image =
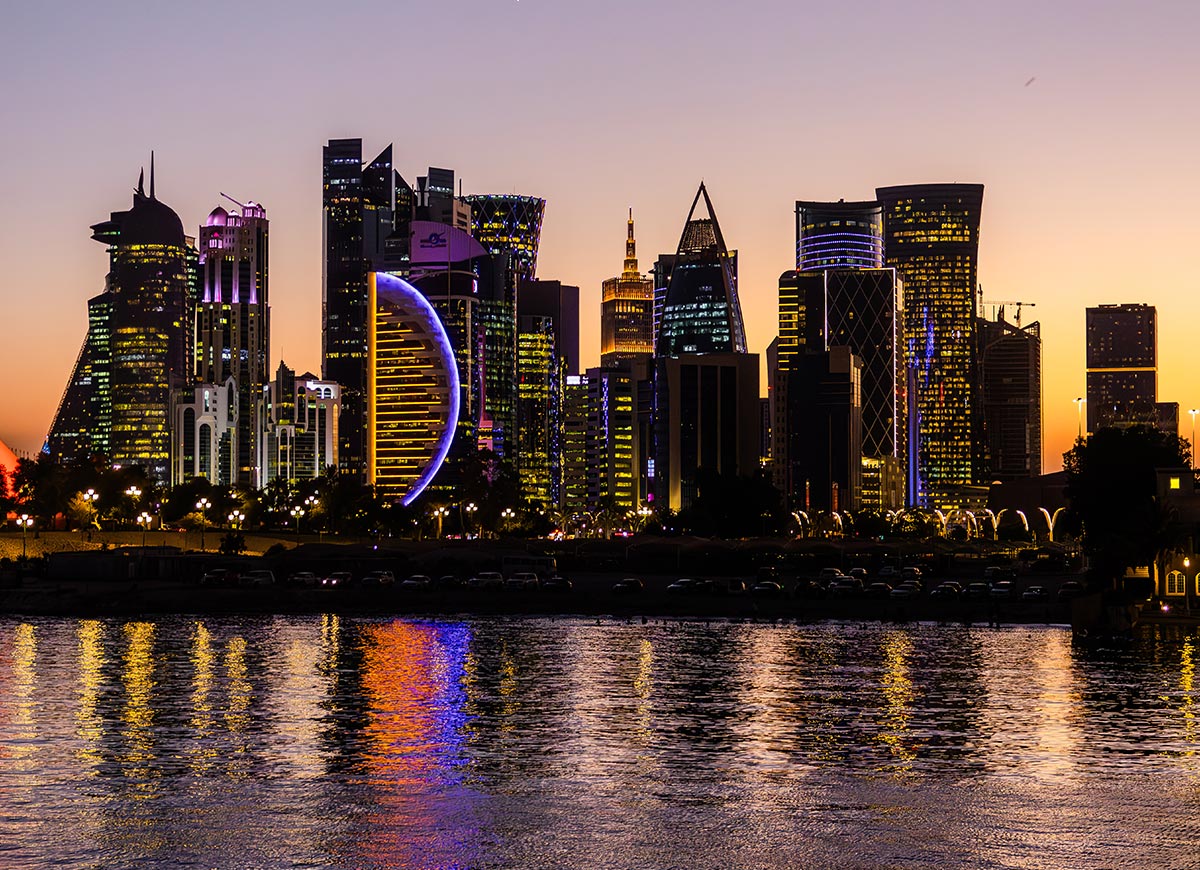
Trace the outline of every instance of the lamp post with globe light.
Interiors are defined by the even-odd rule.
[[[18,525],[22,530],[22,559],[24,560],[27,556],[27,531],[34,523],[34,519],[27,514],[22,514],[16,521]]]
[[[146,537],[148,529],[154,518],[147,512],[143,511],[136,517],[136,521],[142,530],[142,549],[146,549]]]
[[[442,535],[444,518],[448,515],[450,511],[448,507],[444,506],[440,506],[433,509],[433,514],[437,522],[437,528],[436,537],[440,539]]]
[[[470,502],[463,506],[463,508],[467,516],[467,519],[473,521],[473,516],[478,509],[478,507],[474,502]],[[467,528],[463,531],[469,531],[469,522]]]
[[[501,512],[502,528],[503,531],[509,531],[512,521],[515,517],[515,511],[511,508],[506,508]]]
[[[98,518],[98,512],[96,509],[95,504],[99,497],[94,488],[90,488],[81,494],[84,501],[88,508],[89,523],[94,522],[91,515],[95,514]]]
[[[295,526],[295,533],[296,545],[298,548],[299,542],[300,530],[299,526],[300,518],[304,516],[305,512],[304,508],[298,505],[291,509],[290,514],[293,518]]]
[[[196,504],[196,510],[200,513],[201,523],[201,552],[205,552],[205,535],[207,519],[207,511],[213,504],[205,497],[201,497]]]

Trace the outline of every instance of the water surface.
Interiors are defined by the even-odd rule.
[[[604,622],[548,619],[354,620],[330,617],[0,621],[0,867],[123,866],[420,868],[1183,867],[1200,865],[1200,775],[1195,638],[1161,632],[1118,654],[1077,649],[1064,629]]]

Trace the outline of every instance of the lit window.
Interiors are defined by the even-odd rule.
[[[1169,481],[1169,488],[1172,490],[1180,490],[1180,477],[1171,477]]]

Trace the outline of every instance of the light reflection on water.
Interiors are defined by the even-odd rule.
[[[1200,766],[1196,752],[1195,639],[1163,632],[1122,653],[1087,653],[1057,629],[831,625],[811,626],[592,623],[579,620],[351,620],[328,614],[317,618],[0,621],[0,865],[274,867],[945,867],[1187,866],[1200,836]]]

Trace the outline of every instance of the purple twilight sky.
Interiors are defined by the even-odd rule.
[[[158,196],[178,212],[191,235],[223,192],[264,203],[272,222],[273,361],[319,372],[321,291],[320,158],[327,138],[361,136],[369,154],[394,141],[398,166],[409,180],[432,165],[455,168],[469,192],[520,192],[548,199],[538,274],[582,287],[584,365],[597,361],[599,282],[621,270],[626,210],[633,207],[642,269],[675,246],[697,182],[706,180],[727,241],[740,250],[740,290],[751,350],[761,353],[775,332],[777,276],[793,263],[794,199],[868,199],[876,186],[941,180],[985,183],[980,276],[987,298],[1036,302],[1023,315],[1044,325],[1046,469],[1056,468],[1076,431],[1074,397],[1083,394],[1083,308],[1101,302],[1148,302],[1159,306],[1160,399],[1181,402],[1183,436],[1191,436],[1187,409],[1200,405],[1189,336],[1200,314],[1200,271],[1190,268],[1199,233],[1197,165],[1200,5],[1183,2],[861,2],[853,4],[782,2],[507,0],[371,3],[211,2],[184,5],[119,1],[103,5],[17,4],[6,12],[0,47],[3,70],[0,247],[7,330],[0,351],[8,392],[0,418],[0,438],[26,452],[40,447],[86,330],[86,299],[102,289],[106,258],[87,226],[128,205],[139,168],[156,150]]]

